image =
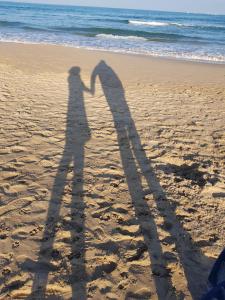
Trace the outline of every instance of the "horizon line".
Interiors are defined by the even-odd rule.
[[[39,2],[40,3],[34,2],[30,2],[25,0],[25,1],[26,2],[22,1],[4,0],[0,2],[1,3],[13,3],[17,4],[19,3],[23,4],[40,5],[59,6],[79,7],[95,8],[112,9],[114,9],[131,10],[146,11],[161,12],[176,13],[193,14],[206,15],[225,16],[225,13],[219,13],[201,12],[183,11],[175,11],[163,10],[147,9],[141,8],[143,9],[138,8],[134,8],[116,7],[98,6],[83,5],[69,4],[57,3],[53,3]]]

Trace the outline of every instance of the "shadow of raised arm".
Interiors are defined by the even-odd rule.
[[[90,91],[93,96],[95,93],[96,78],[98,75],[98,67],[96,66],[92,73],[90,83]]]

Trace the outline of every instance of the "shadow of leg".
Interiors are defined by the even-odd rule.
[[[71,282],[72,288],[72,299],[77,300],[86,300],[86,285],[87,277],[86,279],[85,260],[85,206],[83,198],[83,184],[84,176],[83,178],[84,158],[84,144],[78,144],[74,150],[74,176],[72,192],[71,215],[72,222],[73,228],[71,228],[71,237],[72,245],[71,243],[72,252],[70,257],[72,268]]]
[[[157,228],[156,224],[149,208],[147,204],[143,199],[143,191],[140,174],[138,172],[134,156],[132,152],[128,134],[127,130],[125,128],[117,127],[118,139],[122,163],[126,178],[130,195],[134,206],[135,212],[139,222],[146,246],[148,247],[148,251],[151,262],[151,266],[152,272],[151,276],[153,276],[155,283],[157,295],[159,300],[172,299],[176,299],[176,297],[171,281],[169,273],[167,271],[158,235]],[[161,271],[158,273],[159,269]]]
[[[144,176],[153,195],[158,211],[163,219],[164,220],[162,226],[170,235],[176,247],[176,251],[179,257],[180,262],[183,268],[185,276],[187,280],[188,288],[193,298],[194,299],[198,299],[201,295],[206,286],[209,269],[211,263],[208,258],[204,256],[204,255],[198,247],[194,245],[190,234],[184,229],[182,224],[178,220],[172,204],[168,199],[158,180],[141,144],[140,138],[133,122],[130,132],[132,136],[133,146],[132,148],[141,170],[143,175]]]
[[[55,237],[57,230],[57,222],[58,222],[62,198],[65,186],[68,169],[72,158],[71,153],[66,150],[65,151],[59,167],[53,187],[53,189],[48,209],[48,213],[41,245],[39,253],[38,258],[37,264],[34,271],[35,273],[32,289],[32,296],[35,299],[45,299],[49,271],[54,271],[54,267],[50,263],[53,253],[53,246]]]

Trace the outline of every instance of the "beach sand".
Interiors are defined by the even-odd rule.
[[[225,244],[225,188],[224,184],[225,130],[225,66],[83,50],[60,46],[1,43],[0,48],[0,144],[0,299],[153,299],[198,299],[205,290],[210,268]]]

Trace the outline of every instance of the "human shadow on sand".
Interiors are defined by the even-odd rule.
[[[141,173],[145,178],[153,197],[159,214],[163,219],[161,226],[171,237],[163,243],[174,245],[179,257],[179,261],[183,268],[189,290],[194,300],[198,299],[205,287],[207,280],[208,269],[210,264],[209,261],[198,248],[194,244],[189,233],[185,231],[181,223],[177,220],[174,205],[169,201],[154,172],[151,162],[147,157],[141,143],[140,137],[137,130],[126,101],[124,88],[119,78],[112,68],[103,61],[100,62],[93,71],[91,79],[91,87],[92,93],[95,93],[96,78],[98,78],[112,114],[117,136],[121,159],[129,191],[138,221],[147,247],[151,262],[151,275],[154,278],[158,299],[162,300],[169,299],[182,299],[183,295],[179,295],[175,292],[168,267],[168,261],[163,253],[160,240],[158,235],[156,223],[147,203],[143,198],[143,190],[141,180]]]
[[[72,67],[69,72],[68,82],[69,88],[69,95],[65,138],[66,140],[64,150],[54,183],[48,210],[45,228],[40,249],[34,277],[31,299],[49,299],[46,292],[49,272],[56,272],[50,263],[53,259],[63,262],[63,259],[58,251],[54,249],[54,241],[58,228],[58,224],[60,217],[60,210],[65,187],[68,183],[66,179],[69,172],[73,172],[72,186],[70,190],[71,198],[71,221],[65,223],[65,220],[62,221],[63,226],[66,226],[66,230],[70,230],[71,236],[71,252],[67,259],[69,259],[71,264],[71,273],[66,276],[68,281],[72,288],[72,299],[77,299],[81,300],[86,299],[86,283],[85,260],[85,240],[84,233],[85,219],[84,215],[85,205],[83,199],[83,173],[85,157],[84,147],[89,138],[90,133],[87,120],[84,103],[84,91],[91,92],[85,86],[81,80],[79,67]]]
[[[35,271],[32,292],[29,299],[51,299],[47,295],[47,288],[49,273],[57,271],[51,263],[52,259],[63,263],[64,259],[54,247],[54,242],[58,228],[58,222],[60,218],[60,211],[67,182],[67,176],[69,172],[73,172],[72,186],[70,191],[71,197],[71,222],[61,221],[71,233],[71,253],[66,257],[70,260],[71,268],[70,273],[66,274],[66,279],[72,288],[72,299],[77,300],[87,299],[86,287],[88,279],[85,268],[85,205],[83,197],[83,171],[85,163],[85,144],[90,137],[90,133],[84,103],[84,91],[95,93],[96,78],[99,78],[105,96],[112,114],[117,135],[121,159],[130,195],[151,262],[150,276],[154,279],[158,300],[172,299],[182,299],[183,295],[177,295],[173,284],[168,266],[169,261],[162,248],[162,242],[174,247],[184,271],[188,287],[193,299],[199,299],[206,284],[209,265],[209,261],[194,244],[189,233],[185,231],[181,223],[177,220],[173,205],[167,197],[158,180],[142,146],[140,138],[126,101],[124,88],[119,78],[112,68],[102,61],[95,67],[91,77],[91,86],[90,90],[84,86],[80,76],[80,70],[77,66],[70,69],[68,80],[69,88],[68,111],[67,115],[65,148],[59,166],[54,183],[48,210],[46,222]],[[170,238],[165,241],[160,240],[156,223],[153,215],[146,201],[143,197],[142,176],[144,176],[155,201],[159,215],[163,218],[163,222],[161,225],[162,229],[167,232]]]

